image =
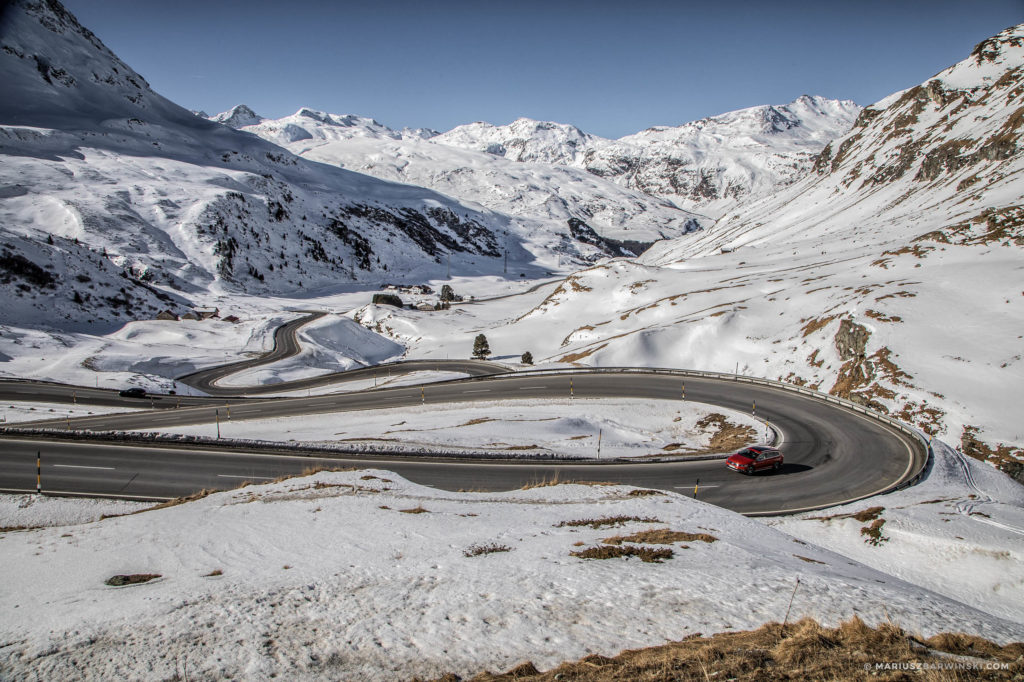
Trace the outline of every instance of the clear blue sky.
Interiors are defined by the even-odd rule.
[[[1024,0],[805,2],[607,0],[419,0],[294,0],[286,2],[195,0],[64,0],[68,9],[162,94],[184,106],[215,113],[244,102],[264,116],[281,117],[306,106],[323,111],[371,116],[391,127],[427,127],[443,130],[480,119],[501,125],[521,116],[570,123],[594,134],[616,138],[655,125],[673,125],[748,106],[789,101],[804,93],[853,100],[863,105],[920,82],[967,55],[976,42],[1024,20]]]

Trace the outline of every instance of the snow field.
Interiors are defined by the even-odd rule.
[[[92,523],[99,520],[104,516],[113,516],[131,513],[151,507],[151,503],[95,498],[63,498],[43,496],[32,494],[0,494],[0,528],[68,526]]]
[[[933,441],[935,456],[931,470],[922,482],[907,489],[827,510],[767,520],[768,525],[939,594],[943,594],[1004,619],[1024,624],[1024,497],[1024,488],[991,467],[961,455],[941,441]],[[882,543],[875,545],[869,544],[860,529],[872,524],[848,517],[854,513],[880,506]]]
[[[72,417],[137,411],[131,408],[90,405],[84,404],[80,405],[57,403],[16,401],[0,403],[0,423],[13,423],[46,420],[68,416]]]
[[[196,502],[76,527],[5,533],[0,538],[0,567],[7,587],[0,596],[3,671],[8,675],[58,677],[84,670],[99,679],[145,670],[154,677],[168,677],[185,667],[191,676],[379,680],[505,669],[527,658],[543,669],[591,653],[610,654],[703,632],[751,628],[784,616],[796,577],[801,578],[791,617],[811,616],[831,625],[856,613],[872,624],[888,617],[914,632],[963,630],[1001,641],[1020,638],[1024,628],[803,542],[739,515],[674,494],[634,496],[630,487],[562,485],[502,493],[448,493],[417,485],[380,470],[320,474],[212,495]],[[650,564],[633,559],[582,560],[569,552],[600,544],[602,539],[653,528],[711,534],[717,541],[675,543],[673,559]],[[112,574],[160,574],[153,582],[118,589],[103,585]],[[559,524],[614,516],[653,518],[600,529]],[[466,556],[473,546],[506,545],[510,551]]]
[[[605,458],[657,456],[670,457],[723,451],[709,446],[719,430],[714,424],[700,425],[701,419],[713,414],[724,415],[731,425],[747,431],[748,437],[740,441],[741,445],[764,441],[767,434],[763,423],[746,414],[691,402],[655,400],[575,399],[561,400],[498,400],[492,401],[419,406],[308,416],[220,423],[222,437],[319,444],[369,442],[380,444],[394,441],[396,445],[519,452],[585,458],[597,458],[599,436],[601,443],[600,455]],[[164,433],[216,437],[216,425],[204,424],[158,430]]]

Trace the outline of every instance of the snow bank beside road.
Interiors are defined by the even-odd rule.
[[[1024,488],[991,467],[961,455],[940,441],[933,441],[934,461],[927,477],[915,487],[824,511],[771,520],[767,523],[800,539],[811,542],[935,592],[946,595],[1003,618],[1024,624],[1024,570]],[[877,543],[860,530],[881,521]],[[872,509],[878,509],[877,518],[862,520],[851,516]]]
[[[395,410],[383,409],[281,418],[220,423],[220,433],[226,438],[323,444],[370,442],[414,447],[505,451],[585,458],[597,458],[599,438],[602,457],[678,456],[693,453],[723,453],[765,439],[765,425],[749,415],[689,401],[623,399],[503,400],[435,405],[428,404]],[[218,429],[214,423],[159,429],[161,433],[215,437]]]

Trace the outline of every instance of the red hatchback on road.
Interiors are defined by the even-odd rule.
[[[768,446],[756,445],[745,448],[730,456],[726,461],[727,466],[734,470],[749,474],[764,470],[780,470],[783,464],[783,454],[778,450]]]

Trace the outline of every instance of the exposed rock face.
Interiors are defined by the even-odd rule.
[[[837,352],[842,360],[864,359],[867,342],[871,333],[863,326],[854,322],[848,318],[843,318],[834,339]]]

